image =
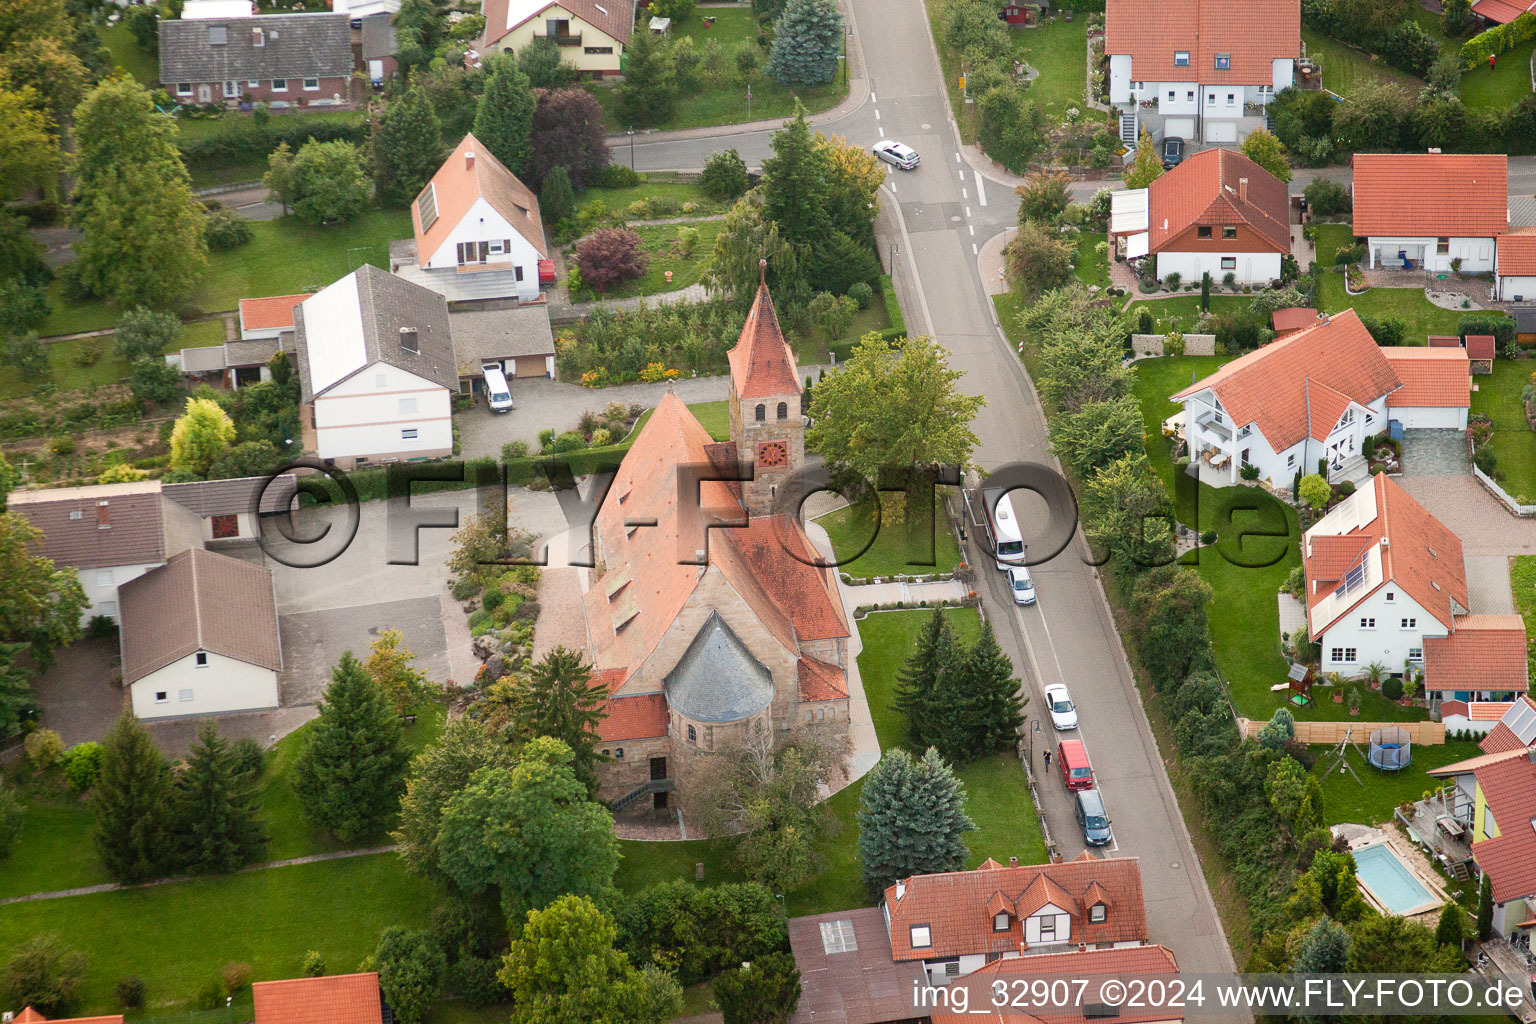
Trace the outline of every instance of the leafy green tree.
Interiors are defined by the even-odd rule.
[[[14,950],[6,965],[0,989],[11,1004],[21,1007],[29,1006],[47,1017],[67,1017],[79,1003],[87,965],[85,954],[64,944],[55,934],[38,934],[30,937]]]
[[[1261,127],[1247,134],[1241,146],[1241,153],[1283,182],[1289,182],[1293,177],[1285,145],[1273,134]]]
[[[1303,938],[1298,949],[1292,969],[1299,973],[1341,973],[1348,969],[1350,946],[1349,935],[1341,925],[1327,917],[1322,917],[1315,922]]]
[[[344,222],[354,219],[368,207],[369,187],[357,147],[345,141],[321,142],[310,139],[291,160],[291,193],[282,200],[300,220],[316,225]]]
[[[822,85],[831,82],[836,76],[843,40],[843,17],[832,0],[789,0],[775,25],[775,32],[767,66],[768,76],[785,85]]]
[[[528,911],[545,906],[562,893],[596,895],[609,889],[619,861],[618,843],[612,832],[612,813],[591,800],[573,765],[574,755],[561,740],[538,736],[524,745],[519,763],[513,768],[488,767],[475,772],[468,786],[449,800],[443,812],[437,850],[442,869],[460,889],[474,893],[498,887],[504,908],[514,927]]]
[[[617,935],[613,921],[586,896],[566,893],[544,908],[530,911],[519,936],[512,943],[498,977],[514,997],[513,1024],[661,1024],[681,1011],[681,991],[675,979],[656,969],[636,970],[625,954],[614,947]]]
[[[130,363],[142,357],[160,357],[179,334],[181,326],[180,320],[173,314],[154,311],[139,305],[125,313],[118,325],[114,337],[119,352],[125,361]]]
[[[6,582],[0,590],[0,642],[26,644],[31,661],[40,670],[51,668],[57,651],[80,638],[80,615],[88,605],[76,571],[72,567],[58,566],[50,559],[36,553],[43,534],[17,513],[0,514],[0,578]]]
[[[444,811],[452,797],[467,787],[471,779],[480,769],[492,767],[510,770],[517,763],[516,750],[503,739],[489,734],[477,722],[461,719],[448,724],[440,742],[425,747],[412,761],[404,795],[401,799],[399,823],[390,837],[401,846],[400,854],[409,870],[426,877],[448,881],[439,864],[438,845]]]
[[[305,817],[347,843],[379,833],[396,810],[409,757],[402,743],[400,720],[391,707],[383,690],[351,652],[346,651],[332,673],[332,680],[319,704],[319,718],[310,725],[310,734],[294,766],[294,788],[304,803]]]
[[[232,748],[218,733],[215,725],[209,722],[200,729],[183,772],[177,777],[174,794],[177,841],[180,847],[178,859],[181,869],[192,873],[228,873],[257,860],[264,851],[269,836],[261,819],[257,781],[239,763]]]
[[[443,162],[444,151],[440,123],[423,87],[416,84],[390,102],[374,120],[370,138],[372,166],[376,194],[380,204],[400,208],[407,207],[421,191]],[[489,146],[495,151],[495,143],[482,139]]]
[[[1015,191],[1020,198],[1018,220],[1021,225],[1029,221],[1053,223],[1071,202],[1070,180],[1064,172],[1038,172],[1029,176],[1023,185],[1018,186]]]
[[[474,134],[514,175],[522,172],[528,158],[536,100],[533,88],[512,54],[501,54],[488,59],[489,71],[477,106],[474,123]]]
[[[1123,177],[1125,187],[1129,189],[1145,188],[1162,175],[1164,169],[1155,143],[1145,128],[1142,129],[1131,165],[1125,171]]]
[[[598,787],[596,765],[603,759],[596,751],[599,727],[606,715],[607,690],[603,685],[592,683],[592,665],[584,660],[580,652],[557,646],[529,669],[520,687],[515,721],[520,734],[528,737],[543,736],[559,740],[572,752],[571,764],[577,776],[586,785],[590,795],[595,795]]]
[[[792,954],[775,951],[714,978],[711,986],[715,1003],[721,1012],[725,1024],[786,1024],[797,1007],[801,992],[801,980]]]
[[[444,953],[426,932],[409,930],[393,925],[383,932],[373,958],[379,977],[380,992],[398,1020],[405,1024],[418,1024],[439,995],[446,964]]]
[[[723,202],[733,201],[747,191],[749,180],[747,166],[735,148],[714,152],[707,161],[700,178],[700,188],[710,197]]]
[[[976,827],[965,812],[966,796],[965,786],[933,747],[918,759],[900,748],[886,751],[865,780],[858,813],[858,847],[866,895],[876,902],[887,887],[911,875],[963,870],[969,852],[962,836]]]
[[[1009,279],[1025,299],[1032,299],[1047,291],[1064,285],[1072,279],[1074,250],[1058,233],[1039,222],[1031,220],[1024,222],[1006,246],[1005,259]]]
[[[182,416],[175,421],[171,436],[171,466],[205,477],[212,463],[228,450],[236,434],[234,423],[227,413],[211,398],[189,398]]]
[[[1326,480],[1320,474],[1312,473],[1304,476],[1301,481],[1299,492],[1300,499],[1314,510],[1320,510],[1326,506],[1331,499],[1331,489]]]
[[[573,216],[575,212],[576,199],[568,173],[563,166],[552,167],[546,176],[540,192],[540,213],[547,224],[554,225]]]
[[[803,291],[796,247],[781,234],[779,226],[768,214],[761,188],[744,195],[726,214],[716,239],[712,257],[703,274],[704,280],[712,292],[729,297],[744,307],[753,301],[765,270],[760,263],[766,261],[766,278],[771,292],[782,302],[786,292]]]
[[[1048,432],[1053,453],[1081,479],[1089,479],[1095,471],[1121,458],[1143,450],[1144,431],[1138,401],[1130,395],[1110,400],[1086,402],[1074,412],[1060,412],[1049,420]]]
[[[635,32],[625,50],[625,74],[618,92],[618,114],[621,121],[629,126],[648,127],[664,123],[670,118],[677,98],[677,85],[669,51],[657,36],[648,31]]]
[[[79,278],[84,287],[125,307],[140,304],[157,309],[172,308],[187,298],[206,267],[203,209],[197,200],[175,142],[175,124],[155,111],[150,94],[130,78],[113,78],[91,90],[75,112],[76,182],[73,220],[84,236],[75,246]]]
[[[127,710],[103,740],[102,769],[89,797],[95,820],[95,839],[97,850],[110,874],[120,882],[139,882],[156,876],[168,867],[171,859],[171,785],[168,767],[141,722]]]

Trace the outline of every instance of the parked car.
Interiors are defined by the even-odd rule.
[[[1068,731],[1078,728],[1078,720],[1075,708],[1066,686],[1061,684],[1053,684],[1045,687],[1044,692],[1045,700],[1053,727],[1060,731]]]
[[[1010,586],[1016,604],[1026,606],[1035,604],[1037,600],[1035,586],[1027,567],[1021,566],[1017,566],[1008,568],[1008,574]]]
[[[1085,839],[1089,844],[1098,846],[1110,843],[1113,838],[1109,820],[1106,813],[1100,792],[1096,790],[1086,790],[1077,793],[1074,801],[1077,820]]]
[[[1185,140],[1178,137],[1167,137],[1162,144],[1162,161],[1164,169],[1171,169],[1182,162],[1185,146]]]
[[[1091,766],[1083,743],[1079,740],[1070,739],[1060,742],[1058,749],[1058,762],[1064,782],[1069,790],[1089,790],[1094,788],[1094,780]]]
[[[487,363],[482,365],[483,378],[488,405],[493,413],[503,413],[511,411],[515,406],[505,374],[499,363]]]
[[[881,140],[872,146],[872,151],[878,158],[903,170],[914,170],[920,163],[920,158],[916,151],[902,143],[892,140]]]

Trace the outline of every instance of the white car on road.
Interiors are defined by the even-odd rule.
[[[920,158],[916,151],[902,143],[892,140],[881,140],[872,146],[872,151],[879,159],[892,164],[902,170],[914,170],[920,163]]]
[[[1076,729],[1078,725],[1076,710],[1066,687],[1060,684],[1046,686],[1044,692],[1045,702],[1054,728],[1059,731],[1067,731]]]

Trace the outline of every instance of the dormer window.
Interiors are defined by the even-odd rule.
[[[1216,70],[1230,70],[1231,66],[1231,57],[1230,53],[1217,53],[1214,58],[1214,65]]]
[[[1090,909],[1090,921],[1093,923],[1103,923],[1107,917],[1107,907],[1103,904],[1095,904]]]
[[[1009,930],[1010,926],[1010,920],[1009,915],[1005,912],[1000,912],[994,915],[993,926],[994,932],[1004,932]]]
[[[931,948],[931,926],[926,925],[914,925],[910,927],[910,945],[914,948]]]
[[[1188,51],[1176,51],[1174,55],[1174,65],[1177,67],[1187,67],[1190,63],[1190,55]]]

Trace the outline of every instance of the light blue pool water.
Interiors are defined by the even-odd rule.
[[[1401,914],[1439,901],[1433,894],[1386,845],[1373,845],[1353,852],[1358,877],[1392,914]]]

